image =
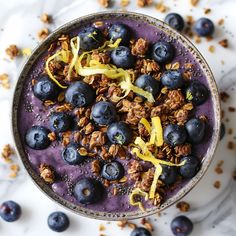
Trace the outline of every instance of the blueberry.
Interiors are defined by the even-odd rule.
[[[151,233],[146,229],[142,227],[138,227],[136,228],[132,231],[130,236],[151,236]]]
[[[56,232],[62,232],[66,230],[69,226],[70,222],[68,217],[65,213],[57,211],[58,212],[54,212],[49,215],[48,218],[47,222],[50,229]]]
[[[196,118],[191,118],[185,125],[185,126],[188,136],[189,141],[196,144],[197,143],[201,142],[205,134],[205,122],[200,119]]]
[[[101,46],[103,42],[104,38],[102,33],[98,28],[92,27],[89,26],[89,27],[84,28],[81,32],[80,31],[78,35],[80,38],[80,47],[85,51],[89,51],[97,48]]]
[[[108,125],[115,121],[116,117],[116,110],[113,104],[109,102],[101,101],[97,103],[92,107],[92,117],[96,123],[97,123],[100,125]]]
[[[126,145],[131,141],[132,137],[132,131],[129,126],[125,123],[121,121],[112,124],[108,127],[107,134],[109,141],[115,144]]]
[[[71,128],[72,123],[72,119],[70,115],[66,113],[60,112],[56,113],[51,114],[50,119],[50,126],[53,131],[58,132],[64,132]]]
[[[167,42],[157,42],[153,45],[152,52],[152,58],[158,63],[163,64],[171,62],[173,58],[175,53],[173,45]]]
[[[41,75],[39,79],[37,79],[36,83],[33,87],[33,90],[34,96],[43,101],[48,100],[53,100],[57,98],[61,90],[58,85],[53,82],[47,75]]]
[[[123,45],[127,45],[129,43],[131,36],[131,32],[130,28],[126,25],[121,23],[115,23],[117,24],[113,24],[109,30],[108,35],[110,40],[111,39],[114,43],[117,39],[121,38],[122,40],[120,44]]]
[[[176,182],[178,174],[176,167],[164,165],[162,165],[162,172],[160,176],[160,178],[166,185],[170,185]]]
[[[19,204],[13,201],[4,201],[0,206],[0,215],[2,219],[8,222],[13,222],[19,219],[21,215],[21,208]]]
[[[204,103],[207,99],[209,95],[209,92],[205,85],[197,81],[191,81],[189,86],[186,90],[186,99],[190,102],[191,102],[195,105],[200,105]]]
[[[210,19],[206,18],[201,18],[199,19],[198,19],[194,25],[194,27],[193,27],[195,32],[200,36],[204,37],[208,36],[212,36],[214,32],[215,29],[214,24]]]
[[[49,146],[51,142],[49,138],[48,139],[48,135],[50,132],[48,129],[42,126],[33,126],[29,129],[28,129],[26,134],[25,137],[26,144],[31,148],[36,150],[40,150],[45,149]]]
[[[79,145],[74,143],[72,143],[68,145],[63,149],[62,153],[62,157],[66,163],[68,163],[70,165],[76,165],[80,163],[84,160],[84,156],[80,155],[80,154],[78,150],[79,149]]]
[[[179,216],[173,219],[171,223],[171,229],[174,235],[177,236],[186,236],[190,234],[192,232],[193,228],[193,224],[191,220],[185,216],[181,215],[183,216]]]
[[[224,123],[221,123],[220,130],[220,139],[221,141],[224,137],[226,132],[226,129]]]
[[[65,96],[65,101],[69,103],[75,107],[85,107],[91,104],[95,99],[95,92],[93,88],[89,85],[83,82],[79,81],[78,81],[71,84],[66,91]]]
[[[175,89],[183,87],[184,81],[183,77],[180,71],[174,70],[168,70],[163,73],[161,77],[161,81],[162,85],[167,87],[169,89]]]
[[[164,130],[164,139],[166,143],[174,147],[175,146],[182,144],[186,141],[187,135],[185,128],[175,124],[169,124]]]
[[[104,178],[111,181],[116,180],[117,180],[121,179],[124,175],[124,168],[121,163],[120,163],[116,161],[111,161],[113,162],[108,163],[103,166],[101,174],[103,178]]]
[[[95,179],[89,178],[82,178],[84,179],[80,179],[76,184],[74,188],[74,195],[79,203],[86,204],[92,204],[98,202],[102,199],[103,193],[103,187],[100,182],[96,181]]]
[[[165,17],[164,22],[165,22],[173,28],[178,31],[182,31],[184,27],[184,20],[182,16],[176,13],[170,13]]]
[[[136,61],[134,56],[131,53],[130,49],[127,47],[123,46],[119,46],[119,47],[113,50],[111,54],[111,57],[113,64],[120,68],[129,69],[127,68],[132,68],[134,66],[135,62]]]
[[[179,170],[181,175],[186,178],[190,178],[194,177],[197,173],[200,167],[200,161],[197,157],[191,156],[186,156],[181,159],[181,163],[182,161],[186,161],[184,165],[182,166],[180,166]]]
[[[146,91],[151,92],[154,97],[157,96],[157,95],[159,91],[160,85],[159,87],[159,82],[150,75],[146,74],[139,76],[135,82],[135,85],[140,88],[144,89]]]

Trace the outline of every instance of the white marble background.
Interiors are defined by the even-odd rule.
[[[0,74],[8,73],[11,79],[11,90],[0,89],[0,150],[7,143],[13,144],[10,128],[10,107],[14,86],[17,80],[17,76],[25,59],[21,57],[11,62],[6,56],[5,49],[9,44],[15,44],[22,48],[34,48],[38,43],[37,32],[45,26],[39,19],[40,15],[45,12],[53,16],[53,24],[49,25],[51,31],[68,21],[83,15],[105,10],[97,4],[97,0],[12,0],[8,1],[0,0],[1,5],[0,12]],[[233,139],[236,144],[235,132],[232,136],[228,135],[220,142],[213,162],[207,173],[196,187],[183,199],[191,204],[191,211],[186,214],[192,219],[195,225],[192,236],[222,236],[236,236],[236,183],[232,178],[233,169],[236,168],[236,151],[227,149],[227,142]],[[23,214],[19,221],[12,223],[7,223],[0,220],[0,236],[23,236],[21,235],[39,236],[43,235],[47,236],[58,235],[49,230],[46,222],[48,214],[56,210],[63,210],[69,215],[71,222],[71,227],[61,235],[67,236],[84,235],[95,236],[100,234],[98,227],[101,222],[108,228],[103,233],[108,236],[128,236],[131,230],[127,228],[121,231],[114,222],[110,224],[104,222],[83,218],[65,210],[50,200],[35,186],[22,168],[17,178],[13,180],[9,179],[9,166],[0,159],[0,202],[11,199],[17,201],[22,206]],[[192,15],[196,18],[203,16],[203,8],[211,8],[213,12],[208,15],[215,23],[221,18],[226,19],[223,27],[217,26],[214,42],[209,43],[205,42],[197,45],[212,69],[220,89],[226,90],[231,96],[228,104],[223,104],[223,108],[226,112],[229,105],[236,106],[235,84],[236,80],[236,62],[235,58],[236,46],[235,36],[236,32],[236,0],[200,0],[198,7],[192,8],[188,0],[164,0],[165,4],[171,7],[171,11],[176,11],[184,16]],[[164,212],[161,217],[155,216],[151,217],[155,230],[152,235],[171,235],[170,222],[176,215],[181,213],[173,206]],[[134,2],[126,9],[147,14],[160,19],[164,18],[165,14],[158,12],[154,7],[138,8]],[[236,113],[225,113],[230,120],[226,124],[227,130],[230,126],[236,132]],[[217,161],[224,159],[223,174],[217,175],[214,171]],[[228,38],[230,45],[228,49],[221,48],[217,42],[224,38]],[[213,186],[215,180],[221,180],[221,188],[216,190]],[[214,55],[208,51],[209,45],[215,45],[216,49]],[[121,9],[117,3],[112,9]],[[19,162],[16,156],[14,161]],[[221,60],[225,62],[223,66]]]

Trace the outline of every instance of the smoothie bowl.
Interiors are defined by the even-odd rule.
[[[94,14],[77,19],[59,28],[36,49],[22,70],[14,95],[12,124],[17,150],[26,169],[36,184],[51,198],[65,207],[79,214],[92,218],[110,220],[131,219],[154,214],[176,202],[195,186],[207,169],[213,156],[219,138],[220,111],[217,88],[212,74],[206,62],[196,49],[188,40],[161,21],[144,15],[133,13],[111,13]]]

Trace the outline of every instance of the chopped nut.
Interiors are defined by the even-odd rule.
[[[43,23],[45,23],[50,24],[52,21],[52,17],[46,13],[43,13],[40,18]]]
[[[146,53],[148,49],[148,41],[142,38],[140,38],[134,43],[136,44],[132,45],[132,49],[131,51],[133,55],[138,56],[144,56]]]
[[[137,5],[140,7],[148,6],[152,4],[153,0],[137,0]]]
[[[222,39],[224,40],[219,41],[219,43],[222,47],[227,48],[228,48],[228,40],[226,39]]]
[[[91,167],[92,173],[94,173],[97,177],[99,174],[101,169],[99,160],[95,160],[91,162]]]
[[[106,8],[109,7],[110,3],[110,0],[99,0],[100,5]]]
[[[196,7],[199,2],[199,0],[190,0],[191,5],[195,7],[195,5]]]
[[[188,212],[190,208],[190,207],[189,203],[188,203],[184,201],[181,201],[176,204],[176,208],[177,208],[182,212]]]
[[[50,183],[50,184],[54,182],[55,178],[54,173],[49,165],[45,164],[40,164],[39,170],[40,174],[40,175],[44,180],[45,182]]]
[[[49,34],[49,29],[48,28],[44,28],[38,32],[38,37],[40,40],[44,40]]]
[[[9,78],[8,74],[1,74],[0,77],[0,84],[3,88],[8,89],[10,88]]]
[[[6,50],[6,53],[10,58],[12,60],[19,55],[20,52],[17,46],[13,44],[11,46],[10,44],[8,48],[6,48],[5,52]]]
[[[208,49],[209,52],[214,53],[215,51],[215,47],[212,45],[210,45]]]
[[[12,147],[8,144],[6,144],[3,148],[3,150],[1,154],[1,155],[4,160],[4,161],[9,163],[12,162],[11,157],[11,155],[14,155],[15,153]]]
[[[142,179],[140,183],[140,189],[146,192],[149,192],[154,176],[154,174],[152,170],[150,168],[148,171],[143,174]]]
[[[196,35],[195,38],[195,42],[197,43],[201,43],[201,37],[200,37]]]
[[[85,149],[87,148],[82,147],[81,148],[80,147],[78,151],[81,156],[87,156],[88,154],[87,150]]]
[[[74,133],[74,140],[75,142],[79,142],[82,138],[82,137],[81,133],[77,131],[77,132]]]
[[[221,182],[217,180],[218,181],[215,181],[213,186],[218,189],[220,188],[221,184]]]
[[[55,141],[57,137],[56,138],[56,133],[54,132],[50,132],[48,135],[49,140],[51,141]]]

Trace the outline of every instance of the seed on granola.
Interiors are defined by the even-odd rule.
[[[43,13],[40,17],[40,18],[43,23],[47,23],[48,24],[52,23],[52,17],[46,13]]]
[[[46,182],[51,184],[52,183],[53,183],[55,179],[54,172],[49,165],[48,165],[44,163],[42,165],[41,163],[39,169],[40,175],[44,180]]]
[[[221,182],[218,180],[214,182],[213,186],[217,189],[219,189],[221,186]]]
[[[15,57],[19,56],[20,52],[18,48],[15,44],[11,44],[13,45],[9,45],[8,49],[7,47],[5,51],[6,53],[10,58],[12,61]]]
[[[184,201],[181,201],[176,204],[176,208],[177,208],[182,212],[188,212],[190,210],[190,206],[189,203],[188,203]]]

